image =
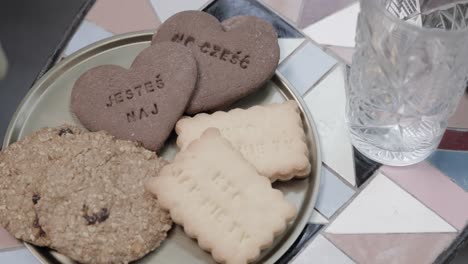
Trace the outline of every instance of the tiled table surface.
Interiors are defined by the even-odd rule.
[[[348,138],[344,122],[345,91],[347,66],[352,58],[356,20],[360,5],[354,0],[243,0],[216,0],[212,2],[205,0],[98,0],[86,17],[65,49],[64,57],[84,46],[116,34],[146,29],[155,29],[163,21],[176,12],[191,9],[203,9],[222,20],[233,15],[248,14],[260,16],[272,22],[278,30],[282,58],[277,72],[288,80],[302,95],[317,125],[322,148],[323,162],[322,179],[318,200],[309,224],[296,244],[279,262],[300,264],[313,263],[339,264],[344,263],[394,263],[403,264],[445,262],[453,257],[459,246],[467,239],[468,200],[468,96],[464,96],[457,112],[450,121],[450,126],[438,150],[427,160],[417,165],[401,168],[381,166],[368,160],[354,150]],[[37,263],[30,253],[4,230],[0,229],[0,263]]]

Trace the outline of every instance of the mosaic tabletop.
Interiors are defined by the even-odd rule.
[[[155,28],[173,14],[180,11],[200,9],[212,14],[221,20],[237,15],[255,15],[270,21],[277,29],[281,51],[280,63],[277,73],[288,81],[303,97],[317,125],[322,149],[323,165],[319,197],[309,223],[292,247],[278,262],[299,264],[312,263],[347,264],[356,263],[360,264],[393,263],[404,264],[447,263],[453,258],[468,237],[468,94],[464,95],[457,112],[450,120],[448,129],[437,151],[425,161],[413,166],[399,168],[382,166],[365,158],[353,148],[348,138],[344,120],[346,76],[352,59],[356,22],[360,4],[354,0],[172,0],[97,0],[81,22],[65,48],[62,58],[87,45],[117,34]],[[39,263],[27,249],[4,230],[0,228],[0,263]]]

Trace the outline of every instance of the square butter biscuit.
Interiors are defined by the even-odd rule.
[[[248,109],[234,109],[228,112],[219,111],[210,115],[204,113],[191,117],[185,117],[178,121],[175,130],[178,135],[177,144],[183,151],[194,140],[198,138],[208,128],[213,127],[219,129],[222,135],[231,142],[235,149],[239,150],[246,159],[255,166],[260,174],[269,178],[272,182],[278,180],[284,181],[296,177],[304,177],[309,175],[311,168],[305,134],[301,117],[297,104],[293,101],[287,101],[283,103],[260,106],[255,106]]]
[[[183,151],[178,153],[172,163],[164,167],[157,177],[153,178],[146,183],[146,189],[156,195],[162,207],[170,211],[173,221],[183,226],[187,235],[198,240],[199,247],[210,252],[217,262],[229,264],[241,264],[248,263],[258,258],[261,250],[270,246],[276,236],[284,231],[289,221],[296,216],[296,208],[286,200],[280,191],[272,188],[271,183],[267,178],[259,175],[254,167],[220,135],[219,130],[211,128],[203,133],[200,139],[194,141]]]

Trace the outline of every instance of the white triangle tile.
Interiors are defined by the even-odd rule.
[[[367,234],[390,233],[415,233],[456,232],[456,230],[439,216],[424,205],[385,176],[379,172],[373,180],[361,192],[339,216],[330,224],[326,230],[327,233],[336,234]]]
[[[286,57],[290,55],[303,41],[304,43],[304,38],[279,38],[278,41],[280,49],[280,57],[279,62],[283,61]]]
[[[355,34],[357,22],[357,18],[360,10],[359,3],[356,3],[329,16],[311,25],[304,29],[304,33],[317,42],[322,44],[349,47],[355,47]]]
[[[151,3],[161,22],[164,22],[168,18],[178,12],[186,10],[197,10],[203,6],[209,0],[189,0],[191,1],[183,0],[150,0]]]
[[[329,221],[321,214],[316,210],[314,209],[311,216],[309,220],[309,223],[325,225],[329,223]]]
[[[296,258],[291,261],[291,264],[310,264],[315,263],[319,264],[323,263],[330,264],[352,264],[356,263],[347,256],[328,240],[326,238],[319,234],[298,254]]]
[[[352,146],[350,142],[345,121],[345,107],[346,103],[345,92],[345,70],[343,65],[336,68],[305,96],[305,101],[313,117],[318,129],[322,152],[322,158],[325,163],[353,186],[355,186],[355,176],[353,152]]]
[[[84,20],[79,27],[69,42],[64,52],[64,55],[67,56],[76,51],[88,45],[103,39],[113,36],[114,34],[93,23],[86,20]]]

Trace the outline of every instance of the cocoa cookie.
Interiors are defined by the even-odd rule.
[[[135,142],[116,140],[104,131],[92,133],[84,133],[73,142],[82,151],[72,159],[61,159],[49,166],[44,176],[44,182],[40,190],[41,198],[35,206],[38,214],[39,224],[50,239],[49,246],[81,263],[127,263],[142,257],[159,246],[166,237],[167,232],[171,227],[172,223],[168,213],[160,208],[158,201],[145,191],[143,185],[146,180],[157,175],[160,169],[167,162],[157,157],[155,153],[138,146]]]
[[[42,177],[52,161],[61,158],[70,159],[76,153],[69,148],[69,144],[65,144],[70,139],[81,133],[80,129],[67,127],[51,128],[43,129],[22,140],[11,145],[5,149],[0,154],[0,224],[17,238],[40,246],[46,246],[50,244],[49,238],[40,225],[34,207],[41,198],[39,190],[40,186],[43,182],[44,177]]]
[[[105,65],[96,67],[84,73],[76,82],[72,90],[71,103],[72,110],[83,125],[91,131],[104,130],[118,138],[141,142],[143,146],[151,150],[159,150],[171,132],[176,122],[184,112],[195,87],[197,79],[197,70],[196,61],[188,50],[179,45],[172,43],[161,43],[147,48],[138,55],[129,69],[114,65]]]
[[[165,41],[172,41],[191,50],[198,63],[198,81],[196,90],[186,112],[190,114],[223,108],[259,89],[273,75],[279,61],[279,48],[275,29],[267,22],[257,17],[245,16],[234,17],[221,23],[214,17],[204,12],[198,11],[185,11],[176,14],[164,22],[159,28],[153,39],[152,44],[156,45]]]

